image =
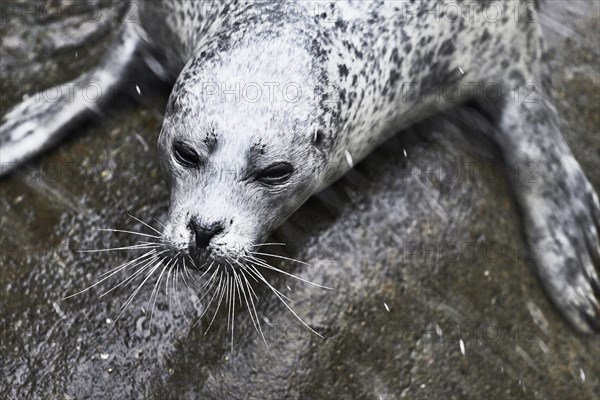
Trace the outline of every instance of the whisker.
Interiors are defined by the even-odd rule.
[[[149,249],[161,247],[161,245],[159,244],[141,243],[143,244],[139,244],[130,246],[119,247],[115,248],[97,249],[79,250],[78,253],[83,253],[104,252],[111,251],[126,250]]]
[[[258,333],[258,329],[254,320],[254,316],[250,308],[245,291],[243,287],[242,279],[241,279],[240,275],[236,275],[234,278],[241,289],[237,292],[239,297],[240,293],[243,295],[245,302],[247,308],[253,324]],[[243,306],[243,304],[240,297],[240,302]]]
[[[162,235],[162,233],[150,225],[143,221],[137,218],[131,214],[129,213],[127,213],[128,216],[141,223],[147,227],[154,231],[160,235]]]
[[[247,266],[236,259],[233,260],[239,265],[241,270],[244,271],[248,272],[249,277],[253,279],[254,281],[258,283],[260,281],[250,272],[252,271],[249,271]],[[249,260],[245,257],[241,257],[244,262],[248,261]]]
[[[268,344],[264,335],[257,312],[252,296],[253,294],[258,302],[258,297],[243,271],[250,273],[248,267],[236,259],[232,260],[241,268],[239,276],[235,271],[235,268],[228,262],[234,273],[234,277],[239,283],[240,290],[238,293],[240,304],[243,304],[240,296],[240,292],[242,293],[252,322],[256,330],[260,335],[268,349]],[[254,279],[256,280],[255,276],[249,275]]]
[[[275,267],[267,263],[266,262],[255,257],[249,257],[252,261],[263,267],[277,272],[293,278],[301,281],[308,284],[321,288],[329,290],[334,290],[332,288],[318,284],[282,270]]]
[[[119,287],[126,285],[133,281],[138,276],[148,269],[154,262],[160,258],[160,254],[164,253],[164,252],[156,254],[152,259],[149,260],[133,274],[116,285],[107,291],[97,297],[101,298],[113,291]]]
[[[198,281],[198,279],[193,275],[192,274],[189,267],[185,264],[185,258],[183,258],[184,270],[189,278],[189,279],[194,281]],[[207,263],[205,263],[199,268],[203,268]]]
[[[187,255],[188,257],[192,263],[193,266],[196,270],[197,268],[193,259],[188,253]]]
[[[169,313],[173,316],[172,308],[172,306],[173,288],[170,292],[169,282],[171,278],[172,281],[171,277],[173,274],[173,280],[176,273],[178,271],[179,265],[177,264],[173,266],[175,267],[174,268],[170,268],[167,272],[167,274],[165,282],[165,290],[166,296],[168,300]]]
[[[153,218],[153,220],[162,226],[162,227],[166,229],[166,226],[156,218]]]
[[[152,235],[139,232],[124,230],[108,228],[98,228],[97,230],[101,231],[112,232],[124,233],[134,235],[153,238],[160,239],[162,238],[162,234],[161,236]]]
[[[124,263],[120,265],[112,270],[102,274],[100,277],[106,274],[110,274],[93,284],[84,289],[73,294],[65,297],[62,299],[68,299],[85,292],[98,285],[115,274],[128,267],[130,264],[135,263],[133,266],[140,265],[135,261],[142,260],[139,262],[143,262],[143,258],[152,257],[152,253],[156,253],[156,250],[152,250],[133,260]]]
[[[269,347],[268,343],[266,340],[258,314],[257,306],[258,302],[258,299],[256,304],[254,300],[250,294],[249,293],[248,297],[250,301],[252,310],[254,313],[254,317],[256,321],[256,325],[258,326],[258,330],[261,337],[266,346]],[[255,295],[254,291],[251,287],[251,285],[249,281],[244,277],[244,281],[245,285],[249,292],[251,291]]]
[[[251,295],[256,299],[257,305],[259,301],[259,298],[252,286],[251,287],[250,281],[248,281],[249,289]],[[243,277],[245,278],[243,279],[248,280],[246,276]],[[256,282],[259,282],[257,279]],[[251,277],[255,279],[257,278]]]
[[[130,295],[126,301],[121,307],[121,311],[113,322],[113,326],[123,314],[127,308],[131,303],[137,294],[147,281],[160,266],[167,257],[165,255],[153,265],[148,273],[144,279],[131,295]]]
[[[198,281],[199,281],[210,271],[214,264],[214,260],[209,266],[206,271],[203,272],[201,276],[197,279],[195,280]]]
[[[264,246],[286,246],[286,244],[284,243],[280,243],[273,242],[269,243],[257,243],[250,246],[252,248],[254,248]]]
[[[215,269],[211,276],[205,283],[201,289],[198,291],[203,293],[202,295],[194,304],[194,305],[198,305],[211,291],[212,287],[222,278],[222,272],[217,269]],[[203,289],[207,286],[207,290],[203,291]],[[204,315],[204,312],[201,314]],[[218,277],[219,279],[216,278]]]
[[[216,269],[211,278],[212,282],[209,288],[197,302],[197,304],[200,303],[203,298],[208,294],[209,294],[216,282],[218,287],[214,290],[213,296],[212,294],[210,301],[204,309],[196,323],[193,325],[195,326],[199,323],[205,314],[208,310],[213,301],[218,294],[220,290],[223,276],[223,272]],[[219,276],[218,280],[215,278],[218,272]]]
[[[251,262],[249,262],[247,266],[252,267],[247,270],[254,272],[253,273],[257,276],[258,276],[261,281],[264,282],[266,279],[257,269],[255,265],[251,264]],[[277,291],[279,294],[280,295],[288,301],[291,302],[293,301],[286,295],[282,293],[278,290],[273,287],[273,290]]]
[[[185,258],[182,259],[183,265],[183,272],[181,273],[182,279],[188,289],[191,289],[186,279],[186,273],[190,279],[196,281],[195,277],[192,276],[190,272],[185,263]]]
[[[255,271],[255,266],[254,269],[251,269],[249,265],[246,267],[246,271],[249,273],[247,275],[254,279],[255,281],[256,282],[260,284],[262,281]],[[256,293],[252,287],[251,285],[250,287],[252,293],[257,302],[259,301],[259,299]]]
[[[307,328],[312,332],[318,336],[322,338],[323,338],[323,336],[317,332],[302,320],[296,313],[283,299],[279,293],[280,292],[276,289],[259,273],[260,277],[261,275],[262,280],[272,291],[281,301],[290,312]]]
[[[235,269],[231,263],[228,260],[227,263],[230,267],[232,271],[233,275],[231,295],[231,304],[232,316],[231,331],[232,329],[231,336],[231,351],[233,354],[234,331],[235,309],[235,302],[236,292],[241,306],[242,303],[241,300],[241,296],[238,290],[238,278],[237,280],[238,275]]]
[[[153,263],[159,259],[157,255],[148,261],[141,267],[130,276],[126,278],[116,285],[111,288],[105,292],[99,295],[98,298],[102,298],[114,290],[122,286],[124,286],[132,282],[141,274],[149,268]]]
[[[233,353],[234,329],[235,308],[235,304],[234,300],[235,296],[233,289],[233,279],[229,279],[228,282],[227,302],[228,304],[228,328],[231,327],[231,353]],[[230,325],[229,323],[230,320]]]
[[[152,322],[153,314],[159,292],[160,283],[165,270],[166,270],[174,259],[175,258],[171,258],[162,269],[156,282],[150,297],[148,307],[151,311],[150,318],[150,323]],[[152,297],[154,294],[154,303],[153,301],[152,306],[150,309],[150,302],[152,301]]]
[[[181,313],[186,321],[186,322],[190,323],[184,311],[182,306],[178,288],[178,283],[179,277],[178,279],[179,271],[179,266],[178,264],[177,269],[175,276],[174,289],[175,287],[175,294],[178,304]]]
[[[215,279],[216,274],[220,271],[217,269],[215,269],[215,270],[211,276],[202,286],[199,291],[199,292],[203,292],[205,287],[207,287],[210,283],[212,288],[211,280]],[[207,289],[207,291],[205,291],[203,296],[195,303],[196,305],[207,295],[210,290],[211,289]],[[212,268],[213,263],[212,265],[208,268]],[[209,270],[205,271],[208,272],[208,271]]]
[[[172,299],[173,293],[169,291],[169,280],[172,275],[175,276],[176,272],[179,268],[179,263],[175,262],[168,271],[165,283],[165,292],[168,300],[169,308],[169,312],[172,316],[173,315],[172,308]],[[180,251],[172,257],[172,260],[177,260],[177,258],[181,251]]]
[[[243,277],[248,277],[252,279],[257,283],[260,283],[259,277],[258,279],[256,275],[250,268],[249,259],[246,257],[242,257],[243,263],[238,260],[234,260],[240,267],[241,270],[247,273]],[[258,298],[253,290],[254,295],[258,302]]]
[[[249,253],[256,255],[260,255],[264,256],[273,257],[302,264],[307,266],[312,267],[312,265],[303,261],[283,256],[267,253],[258,252],[254,252],[250,251]]]
[[[228,261],[228,263],[231,267],[233,271],[235,280],[236,280],[236,286],[237,284],[238,279],[238,275],[235,270],[235,269],[232,264]],[[238,296],[238,300],[240,305],[243,305],[240,292],[236,290]],[[240,275],[244,272],[242,271],[244,270],[240,271]]]
[[[212,325],[220,308],[223,298],[225,294],[225,290],[224,288],[227,284],[229,280],[229,276],[225,277],[227,281],[224,285],[219,288],[221,290],[219,298],[215,312],[213,316],[205,333],[206,334]]]
[[[136,263],[134,264],[129,267],[128,266],[136,261],[146,257],[149,256],[157,255],[157,250],[158,249],[152,249],[141,256],[136,258],[136,259],[126,262],[115,268],[99,275],[99,277],[102,277],[106,275],[112,276],[114,271],[118,272],[124,269],[129,269],[140,264]],[[163,252],[167,250],[164,250],[158,253],[158,254],[165,253]]]

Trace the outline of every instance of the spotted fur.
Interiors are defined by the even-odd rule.
[[[598,198],[560,134],[557,114],[543,90],[542,37],[535,15],[535,1],[487,0],[472,2],[438,0],[303,2],[265,2],[159,0],[139,4],[140,24],[126,29],[104,65],[81,79],[85,81],[97,76],[114,83],[120,80],[131,63],[140,63],[133,50],[147,54],[161,53],[162,58],[142,57],[142,63],[156,74],[175,77],[159,141],[161,162],[168,175],[172,201],[165,233],[174,248],[184,250],[191,245],[190,219],[201,225],[221,224],[223,229],[210,241],[211,257],[218,260],[221,254],[242,251],[262,240],[310,196],[337,179],[391,135],[420,120],[469,100],[491,103],[497,109],[499,133],[494,137],[510,165],[535,165],[537,174],[534,181],[515,180],[514,187],[525,218],[527,237],[538,256],[538,273],[553,301],[574,326],[582,332],[600,331],[600,286],[596,272],[600,261]],[[89,108],[63,102],[53,105],[26,102],[8,113],[1,127],[3,172],[41,150],[64,133],[66,125]],[[295,170],[286,184],[266,188],[255,179],[260,170],[277,161],[291,162]],[[200,161],[194,169],[178,165],[172,147],[177,140],[196,150]],[[257,86],[263,90],[258,98],[248,96]],[[299,88],[292,102],[289,90]]]

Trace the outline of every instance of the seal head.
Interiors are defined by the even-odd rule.
[[[319,123],[321,113],[310,86],[313,69],[309,52],[289,38],[267,39],[261,42],[254,37],[252,42],[238,46],[207,60],[199,56],[192,59],[183,70],[170,97],[159,141],[160,158],[171,192],[169,214],[164,233],[168,245],[176,251],[189,253],[202,263],[213,261],[232,264],[257,246],[319,188],[324,174],[325,156]]]

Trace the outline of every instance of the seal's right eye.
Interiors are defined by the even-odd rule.
[[[261,182],[268,185],[279,185],[285,183],[291,176],[294,171],[293,167],[290,163],[284,162],[280,162],[271,165],[261,171],[257,174],[256,179]]]
[[[181,141],[177,141],[173,143],[173,151],[174,157],[178,163],[185,167],[193,168],[198,166],[200,162],[200,158],[198,154],[192,147],[185,143]]]

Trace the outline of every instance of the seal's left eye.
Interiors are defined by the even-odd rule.
[[[289,179],[292,174],[294,170],[293,166],[289,163],[285,162],[280,162],[271,165],[259,172],[256,178],[259,181],[268,185],[277,185],[285,183]]]
[[[175,158],[178,163],[185,167],[193,168],[198,166],[200,162],[200,158],[197,152],[190,146],[185,143],[180,141],[173,142],[173,153]]]

